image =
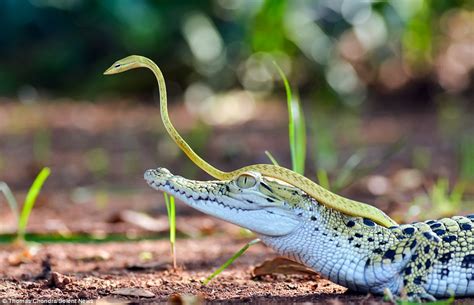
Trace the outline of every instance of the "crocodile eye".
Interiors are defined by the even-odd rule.
[[[257,182],[255,177],[252,176],[247,174],[243,174],[239,176],[236,181],[237,186],[244,189],[249,188],[250,188],[256,185]]]

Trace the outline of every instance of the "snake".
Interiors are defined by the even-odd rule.
[[[302,190],[308,195],[327,207],[332,208],[348,215],[370,219],[379,224],[386,227],[396,226],[398,224],[382,211],[371,205],[361,202],[345,198],[324,188],[308,178],[289,169],[278,165],[266,164],[256,164],[245,166],[229,172],[223,171],[211,165],[196,153],[178,132],[172,123],[168,113],[166,85],[164,77],[162,72],[155,62],[146,57],[137,55],[132,55],[117,61],[104,72],[105,75],[115,74],[138,68],[146,68],[152,71],[157,80],[160,99],[160,112],[162,121],[166,130],[169,135],[177,145],[187,156],[193,163],[213,177],[220,180],[231,180],[251,171],[258,172],[264,176],[279,180],[294,186]]]

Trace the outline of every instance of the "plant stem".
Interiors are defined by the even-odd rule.
[[[169,223],[170,233],[169,237],[170,241],[170,246],[171,254],[173,262],[173,269],[177,269],[176,254],[176,221],[175,202],[175,198],[172,196],[170,196],[166,193],[164,193],[165,202],[167,210]]]
[[[203,281],[203,285],[207,285],[211,280],[219,274],[231,264],[239,257],[251,246],[256,244],[260,242],[261,240],[257,238],[249,242],[237,252],[228,260],[215,271],[208,277]]]
[[[279,166],[279,164],[272,154],[268,151],[266,149],[265,153],[270,160],[274,165]]]
[[[292,166],[294,170],[297,162],[296,159],[295,131],[294,119],[293,110],[293,104],[291,88],[285,74],[275,61],[274,64],[283,81],[285,88],[287,100],[287,104],[289,120],[288,124],[289,138],[291,158]]]

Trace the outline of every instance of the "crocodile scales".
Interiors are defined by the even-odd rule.
[[[159,168],[146,171],[145,178],[149,185],[156,189],[174,195],[190,206],[205,213],[249,229],[254,232],[269,246],[281,254],[296,260],[314,269],[330,280],[355,291],[382,294],[387,289],[393,294],[399,296],[405,292],[410,299],[418,300],[424,299],[433,300],[435,296],[443,298],[453,295],[457,297],[474,295],[474,215],[453,217],[385,228],[366,218],[350,216],[321,204],[298,188],[277,180],[265,177],[256,172],[248,172],[232,180],[224,181],[195,181],[171,174],[167,169]]]

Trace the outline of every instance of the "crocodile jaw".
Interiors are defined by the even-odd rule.
[[[153,188],[167,193],[176,197],[188,205],[204,213],[229,222],[248,229],[260,235],[277,237],[287,235],[294,231],[301,222],[298,216],[293,212],[276,206],[260,205],[257,203],[249,203],[243,200],[238,200],[224,194],[226,181],[208,181],[204,182],[191,180],[171,174],[167,169],[161,168],[146,170],[144,177],[148,184]]]

